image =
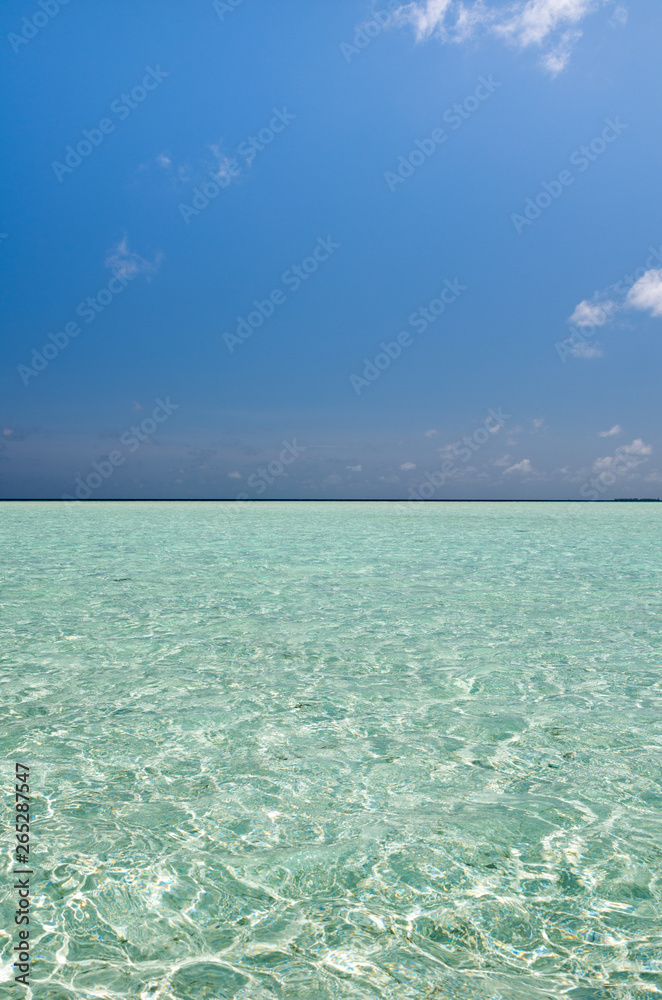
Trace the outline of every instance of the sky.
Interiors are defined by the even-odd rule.
[[[584,0],[370,2],[337,0],[332,4],[264,0],[116,1],[17,0],[2,6],[0,42],[6,109],[1,143],[5,177],[0,222],[3,335],[0,360],[0,497],[7,499],[589,499],[662,496],[659,376],[662,347],[662,224],[660,212],[660,112],[662,8],[657,0],[632,4]]]

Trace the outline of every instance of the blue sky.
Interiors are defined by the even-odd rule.
[[[662,495],[659,377],[662,329],[662,232],[659,176],[662,7],[652,0],[633,5],[585,0],[536,0],[461,6],[454,0],[405,5],[338,0],[333,4],[254,0],[143,3],[43,2],[5,4],[2,13],[2,71],[9,102],[2,139],[5,177],[0,246],[4,270],[0,471],[2,497],[109,498],[607,498]]]

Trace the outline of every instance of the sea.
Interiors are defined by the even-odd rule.
[[[265,502],[8,502],[1,505],[2,644],[0,718],[4,831],[0,935],[0,997],[42,1000],[528,1000],[652,1000],[662,994],[662,526],[660,505],[643,503]],[[13,803],[16,762],[30,769],[30,987],[16,983],[12,955],[17,939]]]

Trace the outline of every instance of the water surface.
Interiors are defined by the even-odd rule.
[[[34,785],[34,997],[63,1000],[93,997],[122,1000],[334,1000],[344,998],[503,1000],[645,998],[662,994],[662,757],[661,512],[654,504],[264,503],[6,503],[1,508],[4,557],[0,744],[8,793],[16,759],[31,763]],[[13,892],[3,889],[1,996],[12,997]]]

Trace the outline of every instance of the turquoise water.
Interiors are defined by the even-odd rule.
[[[265,503],[4,504],[1,509],[4,554],[0,743],[6,792],[12,791],[14,760],[30,763],[34,790],[34,999],[241,1000],[366,998],[522,998],[649,998],[662,994],[662,769],[661,512],[657,504]],[[14,893],[3,884],[1,996],[25,995],[11,980]]]

